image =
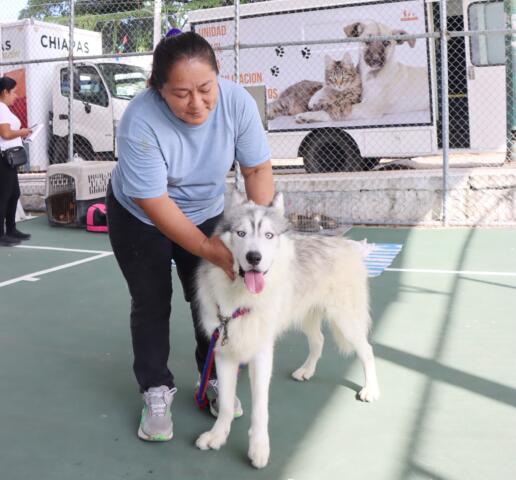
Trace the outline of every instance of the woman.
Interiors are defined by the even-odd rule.
[[[18,200],[20,196],[20,191],[18,179],[17,169],[8,165],[2,154],[0,157],[0,246],[12,246],[20,243],[21,240],[28,240],[31,235],[20,232],[16,227],[15,219]],[[27,128],[20,128],[21,123],[17,116],[13,114],[9,108],[14,103],[17,98],[16,89],[16,81],[8,77],[0,77],[0,153],[8,149],[15,147],[22,146],[22,139],[31,133],[31,130]]]
[[[134,371],[145,403],[137,436],[145,440],[160,441],[172,439],[171,403],[175,392],[174,378],[167,366],[169,351],[169,319],[171,311],[171,259],[174,259],[187,301],[192,300],[194,271],[201,257],[222,268],[230,278],[234,278],[232,255],[219,238],[211,235],[224,207],[225,178],[235,160],[240,164],[248,197],[261,205],[270,203],[274,192],[270,154],[256,104],[252,98],[242,87],[218,77],[216,57],[209,43],[196,33],[190,32],[162,39],[155,49],[149,88],[134,99],[125,111],[117,130],[119,161],[112,174],[112,183],[107,195],[109,230],[112,247],[131,294],[131,328],[134,358]],[[202,370],[209,343],[201,329],[195,304],[190,304],[197,344],[196,355],[198,370]],[[240,402],[235,398],[235,415],[241,414]],[[218,414],[215,397],[212,401],[212,414]],[[211,380],[211,385],[216,395],[216,380]]]

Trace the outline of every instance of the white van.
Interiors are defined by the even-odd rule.
[[[360,66],[360,43],[334,42],[347,37],[351,25],[372,22],[386,26],[392,34],[424,34],[439,31],[439,2],[432,0],[403,0],[381,1],[353,0],[278,0],[241,5],[240,10],[240,45],[254,45],[240,50],[240,83],[246,86],[264,85],[268,109],[285,89],[301,81],[324,82],[325,58],[341,59],[346,51],[356,64]],[[293,159],[301,157],[308,172],[364,170],[371,168],[383,157],[398,158],[437,154],[442,150],[440,107],[441,101],[439,40],[418,38],[413,41],[398,42],[391,60],[426,74],[419,76],[428,96],[422,109],[420,98],[414,99],[414,110],[392,111],[361,118],[345,117],[341,119],[300,124],[294,115],[284,115],[269,119],[267,131],[274,159]],[[488,152],[504,157],[510,132],[506,87],[506,45],[503,33],[487,36],[449,37],[449,89],[450,147],[453,152],[483,153]],[[456,31],[505,29],[504,3],[500,1],[448,0],[448,30]],[[234,7],[223,7],[189,12],[190,28],[204,36],[216,48],[230,46],[234,41]],[[221,76],[234,79],[234,56],[232,50],[216,50]],[[408,99],[401,90],[400,95],[406,103]],[[383,95],[380,88],[377,97]]]

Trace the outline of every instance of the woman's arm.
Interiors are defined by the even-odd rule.
[[[223,269],[230,278],[234,280],[233,263],[233,258],[231,253],[223,243],[218,236],[207,237],[190,221],[170,198],[166,193],[159,197],[144,199],[133,199],[138,206],[141,207],[147,216],[159,230],[171,240],[179,245],[191,253],[207,260]]]
[[[0,137],[5,140],[11,140],[20,137],[24,138],[30,134],[31,130],[27,128],[23,128],[19,130],[12,130],[8,123],[2,123],[0,126]]]
[[[262,205],[269,205],[272,201],[274,194],[274,187],[271,161],[268,160],[254,167],[241,167],[241,171],[244,178],[245,188],[248,199],[252,200],[256,203]]]

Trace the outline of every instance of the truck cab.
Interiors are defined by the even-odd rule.
[[[117,125],[130,100],[146,87],[147,73],[142,67],[111,61],[109,62],[74,62],[74,80],[72,105],[74,144],[74,153],[85,160],[117,158],[117,154],[115,138]],[[66,162],[68,157],[69,112],[68,108],[70,91],[69,69],[67,64],[57,65],[54,75],[52,94],[52,108],[49,121],[50,125],[49,160],[51,164]]]

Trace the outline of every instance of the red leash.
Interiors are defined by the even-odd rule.
[[[229,321],[249,313],[250,309],[246,308],[239,308],[230,316],[224,316],[219,313],[217,315],[221,325],[215,329],[211,337],[207,356],[204,364],[199,387],[195,393],[195,401],[200,409],[206,409],[209,405],[209,401],[206,395],[206,392],[213,368],[215,347],[217,340],[219,339],[221,330],[222,330],[223,336],[221,342],[221,346],[223,346],[227,343],[228,339],[227,325]]]

